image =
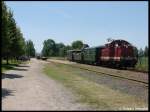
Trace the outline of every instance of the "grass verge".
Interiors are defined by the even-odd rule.
[[[148,57],[142,57],[138,59],[138,62],[136,66],[135,67],[136,70],[139,70],[148,72]]]
[[[49,57],[49,59],[53,59],[62,60],[67,60],[66,57]]]
[[[60,82],[65,86],[72,90],[72,92],[78,97],[77,102],[85,103],[91,106],[91,108],[103,110],[118,110],[127,109],[129,108],[133,110],[137,108],[147,107],[147,103],[146,105],[145,102],[140,99],[135,97],[136,96],[131,96],[127,94],[116,91],[104,85],[100,85],[91,81],[90,81],[85,78],[81,77],[78,74],[77,76],[77,71],[74,71],[72,67],[67,66],[63,64],[50,63],[45,66],[44,71],[48,76]]]

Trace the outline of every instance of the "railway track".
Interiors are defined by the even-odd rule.
[[[86,67],[84,66],[85,67],[75,64],[71,64],[67,63],[60,61],[62,62],[52,60],[48,60],[49,62],[56,63],[60,63],[74,67],[85,70],[90,71],[95,73],[100,74],[108,75],[109,76],[118,78],[132,81],[139,83],[144,84],[145,87],[148,87],[148,82],[141,80],[136,79],[129,77],[121,76],[113,74],[100,71],[96,70],[94,70],[91,68]]]
[[[127,68],[127,70],[131,71],[144,73],[148,73],[148,71],[146,71],[134,69]]]

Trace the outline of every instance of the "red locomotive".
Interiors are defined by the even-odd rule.
[[[137,54],[135,54],[135,49],[137,49],[128,42],[124,40],[115,40],[110,43],[105,45],[105,46],[101,51],[100,59],[102,64],[114,66],[113,65],[120,67],[134,67],[137,62]]]

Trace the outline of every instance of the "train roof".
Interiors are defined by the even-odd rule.
[[[68,52],[77,52],[82,50],[68,50]]]
[[[91,47],[87,47],[83,49],[79,50],[74,50],[76,49],[72,50],[68,50],[67,52],[80,52],[85,49],[89,49],[98,48],[104,48],[106,46],[102,45],[104,46],[99,46]]]
[[[109,44],[122,43],[130,45],[133,45],[127,41],[126,41],[122,39],[116,39],[118,40],[114,40],[111,42],[107,44]]]
[[[84,49],[88,49],[99,48],[104,48],[106,46],[102,45],[101,46],[89,47],[88,47]]]

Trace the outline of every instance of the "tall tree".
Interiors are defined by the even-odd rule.
[[[67,55],[67,51],[70,50],[74,49],[71,47],[73,46],[66,45],[68,46],[65,46],[64,50],[63,48],[63,55],[66,56]]]
[[[24,50],[25,44],[25,40],[24,42],[23,34],[22,34],[20,29],[16,24],[14,17],[13,19],[13,14],[9,9],[9,22],[8,26],[9,30],[8,29],[9,34],[9,38],[11,42],[10,45],[10,50],[11,52],[10,53],[11,57],[16,58],[24,54],[25,52],[25,48]]]
[[[72,48],[75,49],[81,49],[83,46],[83,42],[79,40],[75,41],[72,43]]]
[[[142,48],[140,48],[138,54],[139,57],[143,57],[144,56],[144,52]]]
[[[56,45],[54,40],[50,39],[46,40],[45,40],[43,44],[42,55],[47,57],[50,56],[54,56],[55,55]]]
[[[148,47],[146,45],[144,52],[144,56],[147,57],[148,57]]]
[[[59,49],[59,55],[60,57],[64,57],[65,56],[66,48],[67,47],[63,47]]]
[[[138,56],[138,50],[135,46],[133,49],[134,49],[134,54],[137,58]]]
[[[55,56],[60,56],[60,49],[61,51],[62,53],[62,48],[66,46],[62,43],[56,43],[56,45]]]
[[[3,1],[1,2],[2,4],[2,25],[1,29],[2,33],[2,57],[5,57],[7,60],[7,65],[8,63],[8,57],[10,50],[9,51],[9,46],[11,42],[9,38],[8,27],[8,14],[7,7]]]
[[[26,55],[29,56],[34,57],[35,55],[35,50],[33,42],[31,40],[27,40],[29,41],[26,41],[26,46],[25,51],[26,49]]]
[[[24,51],[25,43],[23,36],[23,34],[22,34],[20,29],[19,28],[16,24],[15,19],[14,19],[12,11],[10,9],[8,10],[6,5],[3,1],[2,3],[2,57],[7,59],[7,65],[8,63],[8,59],[13,58],[15,58],[25,53]]]

